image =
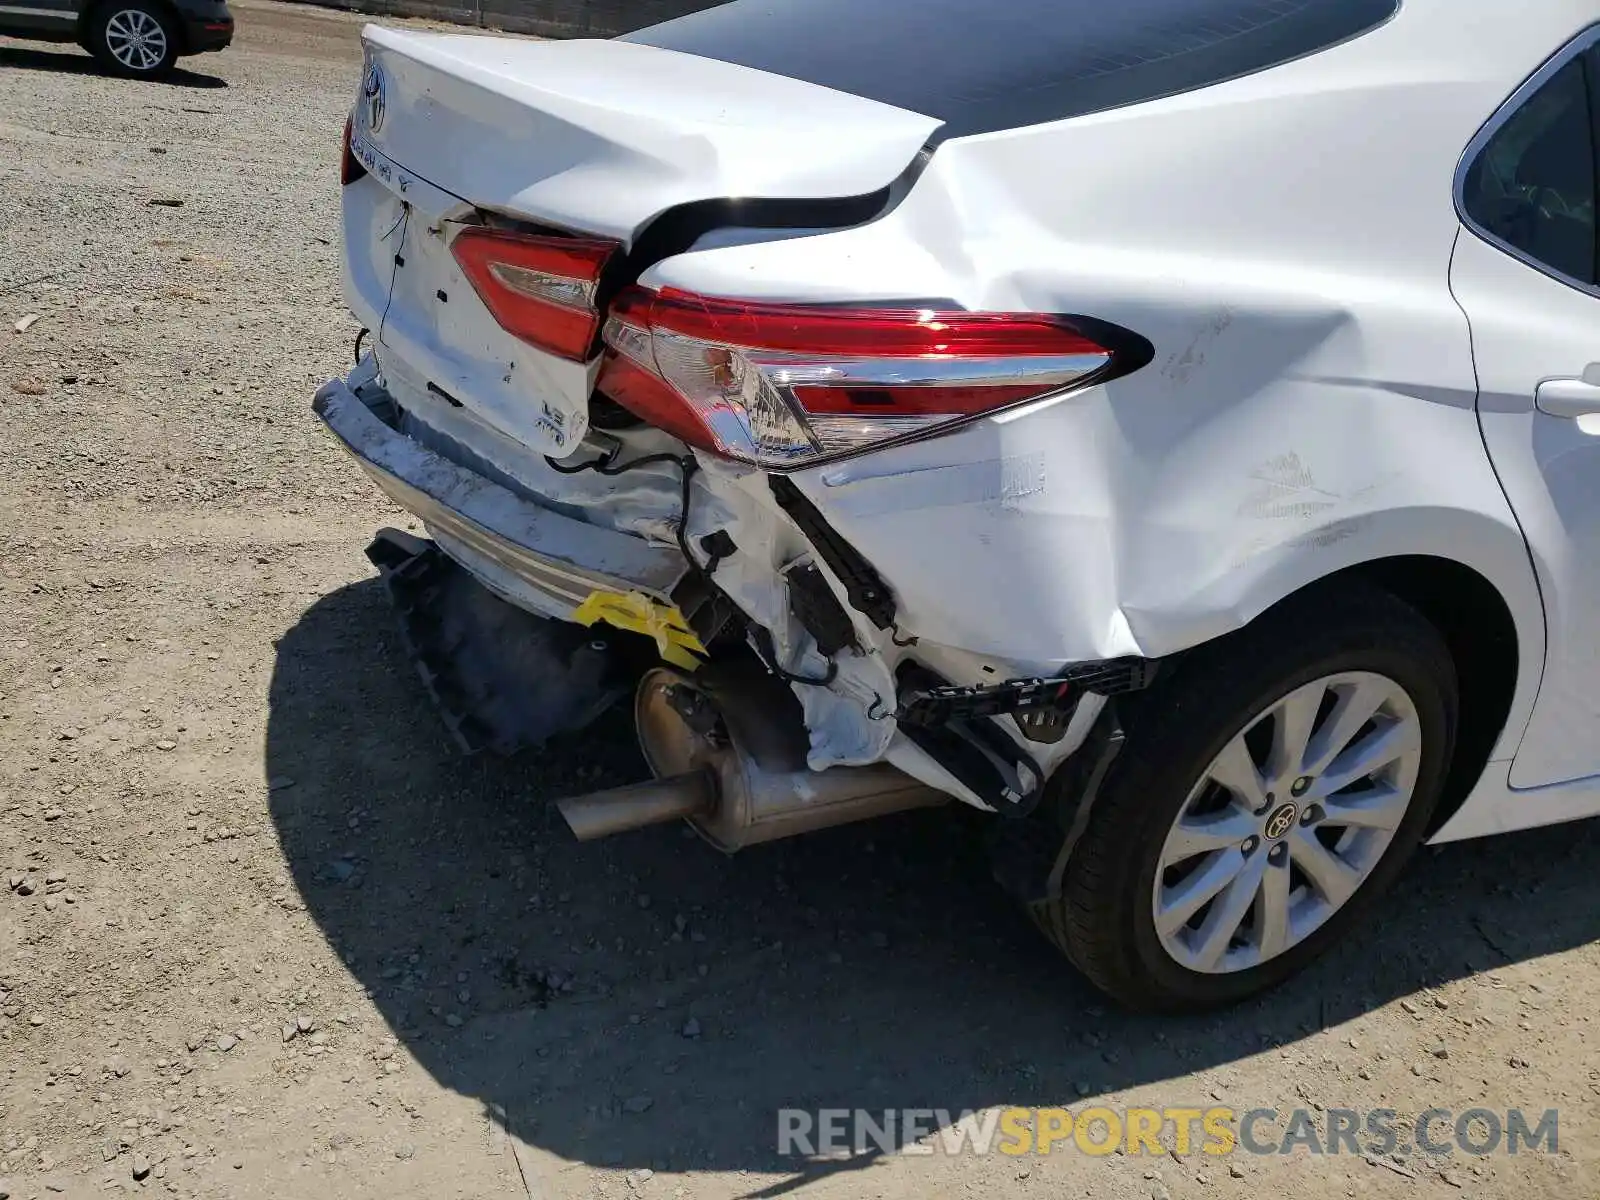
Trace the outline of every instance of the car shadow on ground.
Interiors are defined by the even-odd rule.
[[[277,645],[266,750],[273,817],[305,904],[407,1049],[442,1084],[502,1113],[522,1138],[565,1159],[610,1166],[793,1173],[777,1194],[821,1172],[861,1168],[871,1157],[817,1166],[777,1154],[777,1110],[782,1107],[977,1109],[996,1104],[1050,1105],[1220,1067],[1426,987],[1592,941],[1600,935],[1596,826],[1587,824],[1423,851],[1374,924],[1268,1000],[1202,1019],[1156,1020],[1114,1011],[1044,944],[988,880],[979,817],[942,809],[819,834],[725,858],[671,826],[578,846],[547,800],[644,776],[624,715],[517,761],[455,758],[402,648],[382,586],[375,580],[349,586],[316,603]]]
[[[86,53],[68,49],[48,50],[0,44],[0,69],[23,69],[68,74],[97,75],[110,75],[96,59]],[[228,88],[228,83],[221,78],[178,67],[161,79],[144,81],[161,85],[198,89]]]

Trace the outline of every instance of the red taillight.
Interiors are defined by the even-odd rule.
[[[586,361],[594,350],[601,319],[595,300],[604,267],[618,248],[615,243],[595,239],[532,235],[472,226],[459,233],[451,244],[452,253],[490,313],[505,330],[538,347],[572,361]]]
[[[1044,314],[844,308],[742,302],[631,288],[613,306],[605,337],[612,349],[598,386],[611,399],[693,445],[772,469],[794,468],[932,433],[1105,376],[1116,354],[1064,318]]]
[[[648,423],[673,435],[690,444],[714,450],[714,443],[708,439],[705,424],[676,391],[652,371],[623,356],[609,358],[602,374],[601,385],[606,396]]]
[[[353,152],[352,138],[353,134],[353,118],[347,116],[342,143],[341,184],[347,186],[366,175],[367,171]]]

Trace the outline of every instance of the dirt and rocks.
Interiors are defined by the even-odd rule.
[[[1109,1012],[989,884],[976,821],[933,812],[723,858],[671,828],[579,848],[547,805],[551,796],[641,774],[623,719],[515,762],[457,759],[404,656],[382,591],[360,552],[374,529],[406,519],[383,505],[309,414],[311,390],[349,361],[355,328],[338,295],[337,140],[359,68],[358,17],[242,0],[238,44],[158,86],[104,78],[79,51],[0,39],[0,1196],[49,1198],[137,1192],[208,1197],[914,1197],[1595,1196],[1598,1186],[1600,842],[1593,824],[1426,852],[1377,922],[1310,975],[1257,1005],[1199,1021],[1151,1021]],[[1506,1157],[1335,1154],[991,1157],[895,1154],[809,1164],[777,1153],[778,1108],[961,1109],[1098,1103],[1323,1109],[1392,1107],[1405,1123],[1427,1108],[1560,1108],[1560,1150]]]

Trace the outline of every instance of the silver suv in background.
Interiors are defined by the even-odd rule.
[[[232,42],[235,21],[224,0],[26,0],[25,4],[9,0],[0,4],[0,35],[80,44],[111,70],[127,76],[154,78],[170,73],[178,57],[223,49]]]

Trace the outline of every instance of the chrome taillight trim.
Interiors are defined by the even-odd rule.
[[[754,366],[758,367],[774,386],[788,388],[800,386],[852,386],[945,387],[956,385],[1021,386],[1037,384],[1042,387],[1056,386],[1101,369],[1112,357],[1110,353],[1034,357],[980,358],[935,357],[897,358],[822,357],[781,354],[732,347]]]

